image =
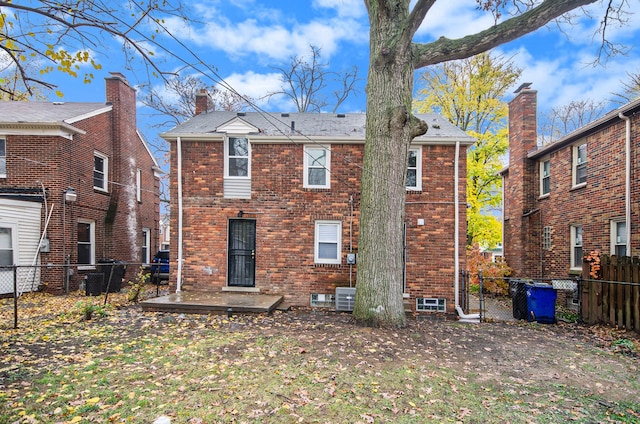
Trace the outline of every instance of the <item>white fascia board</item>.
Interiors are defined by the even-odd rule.
[[[99,109],[80,115],[67,119],[65,119],[65,122],[70,124],[83,120],[99,115],[105,113],[109,112],[113,109],[113,105],[108,105],[103,108]]]
[[[4,123],[0,122],[0,132],[4,135],[23,135],[27,136],[31,135],[36,136],[59,136],[71,140],[75,134],[86,134],[85,131],[66,123],[57,122],[45,123],[40,123],[18,122]]]

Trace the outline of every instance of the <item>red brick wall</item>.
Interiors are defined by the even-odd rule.
[[[537,187],[535,162],[527,159],[527,154],[536,148],[537,131],[536,126],[537,92],[534,90],[524,89],[509,103],[509,168],[504,187],[504,210],[505,226],[504,255],[505,259],[514,272],[514,276],[522,275],[525,269],[529,268],[535,260],[526,244],[537,235],[533,232],[535,215],[531,213],[535,207],[533,196]]]
[[[526,155],[518,133],[510,133],[510,167],[505,183],[505,236],[504,244],[505,257],[509,265],[516,270],[516,275],[542,278],[565,277],[570,274],[570,225],[581,225],[583,229],[583,254],[596,249],[604,253],[610,253],[611,239],[610,227],[612,219],[625,219],[625,122],[615,118],[613,121],[591,132],[585,137],[551,151],[548,155],[539,159],[550,159],[551,190],[549,196],[539,197],[539,160],[522,160],[522,155]],[[640,161],[640,136],[637,131],[640,116],[636,112],[632,117],[632,172],[631,209],[632,255],[637,255],[640,247],[640,235],[637,230],[640,192],[638,173]],[[585,140],[587,144],[587,183],[579,188],[572,188],[572,163],[573,146]],[[551,249],[542,249],[542,230],[545,226],[551,228]],[[519,95],[511,104],[515,119],[531,119],[517,112]],[[531,177],[523,177],[522,168],[529,170]],[[526,217],[521,216],[528,210],[537,211]],[[510,121],[510,128],[524,124]],[[527,167],[520,165],[529,161]]]
[[[150,229],[152,255],[158,244],[159,182],[152,169],[154,163],[135,132],[135,91],[118,78],[107,79],[107,99],[113,103],[115,109],[72,124],[87,133],[74,135],[73,140],[51,136],[7,136],[7,179],[0,179],[0,187],[23,188],[40,188],[40,181],[46,187],[48,208],[54,207],[47,233],[50,240],[51,252],[40,254],[41,263],[61,265],[67,255],[71,264],[77,264],[77,223],[79,219],[95,220],[95,260],[109,258],[134,263],[140,263],[141,233],[143,226]],[[93,189],[94,149],[109,157],[109,193],[104,193]],[[43,272],[43,281],[47,283],[46,289],[57,294],[63,290],[63,271],[58,267]],[[142,171],[142,202],[135,201],[136,171],[139,167]],[[77,194],[77,202],[63,204],[63,191],[72,186]],[[76,272],[71,279],[71,289],[75,289],[86,272]],[[133,277],[138,266],[130,266],[126,277]],[[115,213],[113,219],[107,218],[110,205]],[[43,227],[47,213],[43,208]]]
[[[289,304],[308,306],[311,293],[333,293],[336,286],[349,286],[350,270],[344,259],[352,244],[354,252],[358,249],[360,175],[364,146],[360,144],[331,145],[331,188],[326,190],[311,190],[303,188],[303,146],[295,144],[253,144],[251,156],[252,178],[252,199],[223,199],[223,146],[221,142],[182,141],[183,174],[183,290],[219,290],[226,285],[228,219],[237,218],[240,209],[244,213],[243,217],[256,220],[257,235],[256,258],[256,287],[264,293],[284,294]],[[455,146],[423,146],[423,192],[407,194],[407,289],[415,309],[415,297],[447,297],[449,311],[453,311],[454,259],[453,251],[454,209],[453,183]],[[342,265],[314,265],[314,233],[316,220],[338,220],[342,222]],[[171,244],[172,264],[177,260],[177,177],[176,142],[171,144],[171,196],[172,206],[171,225]],[[464,246],[466,226],[465,181],[463,177],[460,181],[460,249],[461,269],[464,269]],[[465,149],[461,148],[460,176],[466,175]],[[171,284],[176,285],[175,265],[172,269]],[[353,284],[357,279],[357,265],[351,275]],[[417,225],[418,218],[424,219],[425,225]]]

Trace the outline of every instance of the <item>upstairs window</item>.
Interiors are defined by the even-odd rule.
[[[6,163],[6,139],[2,138],[0,138],[0,178],[6,178],[7,174]]]
[[[406,179],[406,189],[409,191],[422,191],[422,179],[421,172],[422,162],[421,147],[416,148],[410,148],[408,157],[408,161]]]
[[[108,179],[108,157],[98,152],[94,152],[94,174],[93,181],[94,189],[102,191],[108,191],[108,184],[107,186]]]
[[[141,202],[142,201],[141,194],[142,189],[141,187],[142,173],[140,169],[137,169],[136,174],[136,198],[137,202]]]
[[[540,162],[540,195],[543,196],[550,194],[550,160],[547,160]]]
[[[330,150],[326,148],[314,146],[304,146],[304,177],[303,186],[307,188],[330,188]]]
[[[573,153],[573,185],[575,186],[587,183],[586,182],[587,172],[587,147],[586,143],[574,146]]]
[[[242,137],[229,137],[225,145],[225,153],[226,157],[225,166],[225,177],[249,178],[250,174],[250,148],[249,139]]]

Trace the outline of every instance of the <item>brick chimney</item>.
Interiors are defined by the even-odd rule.
[[[535,239],[537,235],[539,217],[535,209],[537,188],[536,179],[536,161],[527,158],[527,154],[537,148],[537,91],[530,89],[530,83],[524,83],[516,91],[516,97],[509,102],[509,167],[504,182],[504,256],[508,264],[514,271],[514,276],[523,276],[527,267],[534,258],[528,258],[533,254],[527,247],[528,242]]]
[[[199,93],[196,94],[195,101],[195,115],[197,115],[208,112],[208,94],[206,89],[200,89]]]

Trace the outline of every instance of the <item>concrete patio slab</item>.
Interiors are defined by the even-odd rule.
[[[250,293],[224,292],[181,292],[144,300],[140,304],[144,311],[193,313],[270,313],[282,303],[283,299],[283,295],[274,295]]]

